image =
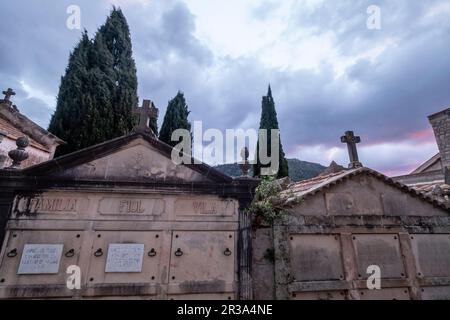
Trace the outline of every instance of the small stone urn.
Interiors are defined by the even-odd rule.
[[[242,171],[242,175],[245,177],[249,176],[248,175],[249,169],[250,167],[248,159],[249,155],[249,152],[247,147],[244,147],[241,151],[241,156],[243,160],[243,161],[240,165]]]
[[[25,148],[29,146],[29,141],[28,137],[24,136],[22,136],[16,140],[17,149],[9,151],[8,155],[13,161],[12,165],[8,168],[11,169],[19,169],[22,161],[28,159],[29,155],[27,151],[25,151]]]

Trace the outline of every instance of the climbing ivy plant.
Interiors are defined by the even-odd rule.
[[[272,225],[277,220],[281,219],[287,215],[285,200],[290,198],[289,205],[300,203],[300,198],[294,196],[293,192],[281,194],[282,188],[278,180],[273,176],[264,176],[255,191],[255,195],[253,200],[247,211],[256,217],[260,217],[265,222]]]

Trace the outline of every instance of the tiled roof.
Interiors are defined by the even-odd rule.
[[[289,185],[288,186],[284,193],[289,192],[294,192],[296,196],[301,196],[305,195],[310,192],[321,187],[334,181],[338,180],[352,171],[349,170],[347,171],[341,171],[336,173],[332,173],[327,175],[319,176],[311,179],[305,180],[299,182],[295,182]]]
[[[434,181],[426,183],[422,183],[407,185],[410,187],[424,194],[442,201],[449,201],[447,200],[449,199],[444,196],[450,194],[450,185],[444,183],[446,182],[443,181]]]
[[[440,153],[438,153],[426,161],[413,171],[411,174],[415,174],[425,172],[428,168],[432,167],[435,163],[441,161]]]
[[[288,205],[291,201],[295,201],[295,198],[299,197],[304,199],[315,194],[353,177],[363,173],[368,174],[398,189],[411,195],[422,199],[434,205],[447,210],[446,204],[434,197],[396,181],[374,170],[364,167],[362,168],[352,169],[317,177],[312,179],[296,182],[288,185],[286,189],[281,192],[286,197],[285,204]]]
[[[10,139],[16,140],[20,137],[25,135],[27,135],[22,132],[16,128],[6,120],[1,117],[0,118],[0,131],[1,131],[7,134],[7,137],[12,138]],[[29,136],[28,136],[30,144],[30,146],[32,146],[38,149],[40,149],[47,152],[50,152],[50,150]]]
[[[0,126],[0,131],[6,131],[3,129],[7,129],[8,133],[11,132],[11,137],[16,139],[21,136],[26,135],[30,138],[31,145],[33,145],[38,148],[43,147],[44,151],[48,149],[54,150],[58,145],[65,144],[65,142],[40,126],[18,111],[17,108],[12,108],[8,103],[1,103],[0,99],[0,117],[2,121],[3,130]]]

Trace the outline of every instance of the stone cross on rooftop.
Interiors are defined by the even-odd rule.
[[[134,131],[146,132],[147,133],[151,132],[156,135],[156,133],[152,132],[152,130],[149,125],[151,119],[157,119],[158,117],[159,111],[154,105],[152,101],[148,100],[143,100],[143,102],[142,107],[138,107],[134,108],[133,113],[138,115],[139,119],[139,122],[137,126],[135,126]]]
[[[9,87],[6,91],[2,91],[2,92],[5,96],[3,100],[3,102],[10,103],[11,103],[10,98],[10,97],[15,95],[16,93],[10,88]]]
[[[357,149],[356,144],[361,142],[361,140],[359,136],[355,136],[353,131],[347,131],[344,136],[341,137],[341,142],[347,144],[349,154],[350,162],[349,167],[350,169],[362,167],[362,165],[359,161]]]

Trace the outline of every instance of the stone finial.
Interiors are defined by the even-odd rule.
[[[342,143],[346,143],[348,148],[350,163],[348,167],[351,169],[358,168],[362,167],[362,165],[359,161],[357,149],[356,144],[361,142],[361,140],[359,136],[355,136],[353,131],[347,131],[344,136],[341,137],[341,141]]]
[[[243,161],[240,165],[242,171],[242,175],[244,176],[248,176],[249,169],[250,167],[248,159],[249,155],[249,152],[247,147],[244,147],[241,151],[241,156],[243,160]]]
[[[157,133],[152,132],[152,130],[149,125],[150,120],[153,119],[157,119],[159,114],[159,110],[154,105],[152,101],[148,100],[143,100],[143,104],[142,107],[135,107],[133,111],[133,113],[138,115],[139,119],[138,125],[134,127],[133,131],[137,132],[138,131],[148,133],[152,133],[156,136]]]
[[[10,88],[6,89],[8,90],[2,91],[2,92],[5,96],[3,100],[1,101],[4,103],[6,103],[10,105],[13,103],[10,101],[10,97],[15,95],[16,93]]]
[[[332,161],[328,167],[318,176],[325,176],[331,174],[340,172],[346,169],[342,166],[338,164],[334,161]]]
[[[434,185],[431,191],[431,194],[435,196],[443,196],[444,194],[443,190],[442,189],[439,185]]]
[[[22,161],[28,159],[29,155],[27,151],[24,149],[29,146],[29,141],[28,137],[24,136],[22,136],[16,140],[17,149],[9,151],[8,155],[13,161],[12,165],[7,169],[19,169]]]

